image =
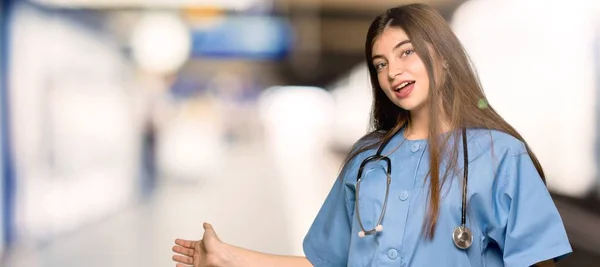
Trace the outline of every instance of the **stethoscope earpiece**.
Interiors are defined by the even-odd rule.
[[[365,236],[365,232],[363,231],[359,231],[358,234],[359,238],[364,238]]]
[[[358,236],[361,238],[363,238],[367,235],[371,235],[378,232],[382,232],[383,230],[383,226],[380,224],[378,224],[375,228],[374,230],[364,231],[362,231],[362,230],[358,232]]]

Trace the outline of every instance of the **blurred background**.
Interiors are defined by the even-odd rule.
[[[174,238],[200,239],[203,221],[212,222],[223,241],[264,252],[302,255],[301,242],[338,172],[349,147],[368,130],[371,95],[363,54],[365,34],[371,20],[386,9],[409,1],[391,0],[0,0],[0,267],[139,266],[175,266],[170,257]],[[599,174],[600,128],[600,1],[576,0],[423,0],[437,9],[449,21],[474,61],[491,104],[526,138],[544,166],[548,182],[567,229],[575,252],[558,266],[600,266],[600,178]]]

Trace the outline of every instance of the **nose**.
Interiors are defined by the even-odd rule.
[[[403,74],[404,70],[403,66],[400,66],[402,65],[398,63],[394,63],[390,62],[389,64],[388,62],[388,78],[392,81],[398,76],[402,74]]]

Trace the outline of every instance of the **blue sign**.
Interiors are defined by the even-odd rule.
[[[282,18],[263,16],[236,16],[228,18],[216,25],[203,29],[196,29],[192,30],[192,56],[195,57],[239,58],[262,59],[279,59],[288,55],[291,49],[293,42],[293,36],[292,29],[288,22]]]

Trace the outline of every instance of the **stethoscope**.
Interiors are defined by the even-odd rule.
[[[386,209],[391,181],[391,160],[386,156],[382,156],[382,151],[392,138],[389,138],[380,145],[375,155],[367,157],[360,165],[358,172],[355,196],[355,207],[359,226],[361,229],[358,234],[361,239],[366,235],[372,235],[378,232],[382,232],[383,228],[382,223]],[[365,230],[360,216],[359,207],[359,190],[364,166],[370,162],[380,160],[384,161],[387,166],[386,173],[386,185],[385,198],[379,218],[375,228],[369,230]],[[467,194],[468,172],[468,153],[467,144],[466,129],[462,128],[462,134],[464,165],[463,173],[462,198],[461,225],[455,228],[452,234],[453,243],[460,249],[466,249],[471,246],[473,238],[472,233],[466,225]]]

